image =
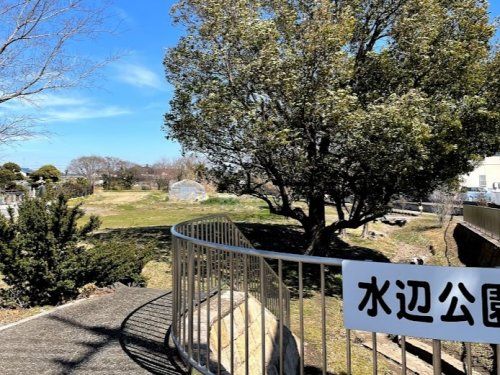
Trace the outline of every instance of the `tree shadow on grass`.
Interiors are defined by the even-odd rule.
[[[307,244],[302,228],[296,225],[268,224],[244,223],[237,223],[238,227],[256,248],[260,249],[297,254],[303,254]],[[370,248],[358,246],[352,246],[336,236],[331,243],[329,251],[330,256],[343,259],[358,260],[378,262],[391,262],[382,252]],[[303,287],[304,297],[310,296],[314,291],[321,291],[320,266],[303,263]],[[341,295],[342,289],[341,268],[329,266],[325,268],[325,294],[330,296]],[[283,262],[283,277],[286,285],[290,288],[293,297],[299,297],[299,271],[297,262]],[[267,260],[274,270],[278,273],[278,262],[273,260]]]
[[[296,225],[268,224],[246,223],[237,223],[238,227],[257,249],[262,249],[297,254],[303,254],[308,244],[301,227]],[[359,260],[367,260],[377,262],[390,262],[386,256],[377,250],[365,247],[357,246],[353,246],[344,241],[340,237],[335,237],[332,241],[328,252],[331,257],[336,257],[344,259]]]
[[[153,226],[149,227],[141,227],[121,228],[107,229],[94,234],[92,240],[103,241],[117,240],[130,242],[131,241],[140,244],[154,243],[156,256],[158,260],[164,260],[168,261],[170,259],[171,249],[171,226]]]
[[[303,254],[307,246],[307,242],[300,226],[294,225],[250,223],[243,222],[235,224],[251,242],[255,248],[295,254]],[[155,226],[153,227],[139,227],[110,229],[94,234],[93,239],[106,241],[114,239],[128,241],[134,241],[139,244],[155,242],[157,260],[170,261],[171,249],[171,226]],[[389,262],[388,258],[378,251],[370,248],[350,245],[338,237],[331,242],[329,253],[332,257],[344,259],[359,260],[379,262]],[[316,265],[311,265],[303,263],[303,274],[304,296],[308,296],[314,291],[319,291],[321,287],[320,282],[320,267]],[[340,267],[325,267],[325,291],[327,295],[339,295],[341,291],[341,272]],[[293,295],[298,296],[298,265],[294,262],[283,262],[283,276],[286,283],[292,290]],[[268,263],[277,271],[278,267],[277,262],[269,259]]]

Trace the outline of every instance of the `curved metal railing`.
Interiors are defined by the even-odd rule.
[[[361,333],[351,338],[351,331],[343,327],[342,323],[332,318],[332,309],[341,310],[341,305],[328,305],[333,301],[328,297],[342,264],[342,259],[291,254],[256,249],[227,216],[214,215],[177,224],[172,228],[173,296],[173,321],[171,329],[172,339],[185,362],[204,374],[258,374],[277,373],[281,374],[336,373],[351,374],[354,362],[358,372],[378,374],[381,355],[387,358],[387,353],[379,353],[377,345],[377,332]],[[407,371],[407,339],[401,335],[397,341],[401,351],[399,358],[392,361],[392,367],[384,366],[384,372],[393,373],[396,366],[405,375]],[[441,374],[441,341],[432,340],[432,364],[427,365],[429,373]],[[255,300],[259,302],[258,338],[250,327],[254,327],[252,304]],[[466,362],[467,374],[472,374],[472,359],[470,343],[466,343]],[[287,338],[293,337],[296,351],[288,352]],[[270,328],[267,317],[271,313],[278,322]],[[315,340],[316,348],[305,344],[306,340]],[[290,299],[291,290],[294,294],[294,304],[291,310]],[[243,331],[239,329],[236,322],[243,319]],[[289,369],[288,357],[292,357],[293,372]],[[306,290],[317,297],[306,299]],[[274,368],[270,372],[270,358],[275,360]],[[371,358],[366,356],[366,348],[371,349]],[[271,340],[265,337],[275,328]],[[500,346],[496,346],[496,355],[500,357]],[[363,340],[362,345],[353,343]],[[496,371],[500,375],[500,364]],[[255,353],[256,346],[260,353]]]

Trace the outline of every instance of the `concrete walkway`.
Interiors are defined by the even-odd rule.
[[[173,350],[167,350],[165,344],[166,334],[170,324],[171,308],[171,295],[161,290],[123,287],[117,289],[115,293],[99,297],[95,297],[55,311],[51,313],[0,331],[0,373],[4,375],[37,374],[135,374],[185,374]]]

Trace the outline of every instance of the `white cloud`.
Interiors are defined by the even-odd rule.
[[[52,94],[42,94],[35,97],[33,105],[41,107],[53,107],[74,106],[83,105],[88,103],[91,101],[87,98],[75,97],[64,96]]]
[[[154,89],[161,90],[165,88],[164,84],[165,84],[164,80],[157,74],[151,70],[143,66],[135,64],[125,63],[127,64],[121,64],[116,66],[117,72],[116,78],[121,81],[134,86],[144,88],[150,88]]]
[[[116,106],[105,106],[103,107],[77,107],[66,110],[50,110],[45,112],[42,121],[45,122],[57,122],[61,121],[66,122],[89,119],[106,118],[124,115],[130,113],[130,111],[124,108]]]
[[[106,118],[129,114],[131,110],[115,105],[103,105],[84,97],[66,96],[62,96],[54,94],[40,94],[35,97],[31,98],[29,102],[26,101],[14,100],[4,103],[0,107],[0,115],[11,116],[27,116],[39,122],[67,122],[90,119]]]

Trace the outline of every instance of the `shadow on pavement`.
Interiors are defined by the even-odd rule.
[[[175,349],[169,345],[169,332],[171,321],[172,308],[171,301],[171,291],[141,306],[128,315],[122,324],[120,339],[120,344],[129,357],[143,368],[154,374],[162,375],[181,374],[187,374],[187,371],[182,362]]]
[[[112,345],[118,342],[127,356],[142,368],[153,374],[163,375],[186,374],[186,371],[176,353],[175,349],[170,348],[167,341],[171,320],[171,293],[169,292],[146,303],[136,309],[126,317],[120,328],[111,328],[103,324],[84,324],[75,319],[57,316],[50,316],[51,319],[76,328],[78,345],[82,350],[72,356],[71,360],[61,359],[52,359],[63,368],[62,374],[70,374],[76,372],[90,362],[101,361],[106,361],[106,368],[113,368],[115,363],[118,371],[128,372],[127,365],[122,361],[114,362]]]

